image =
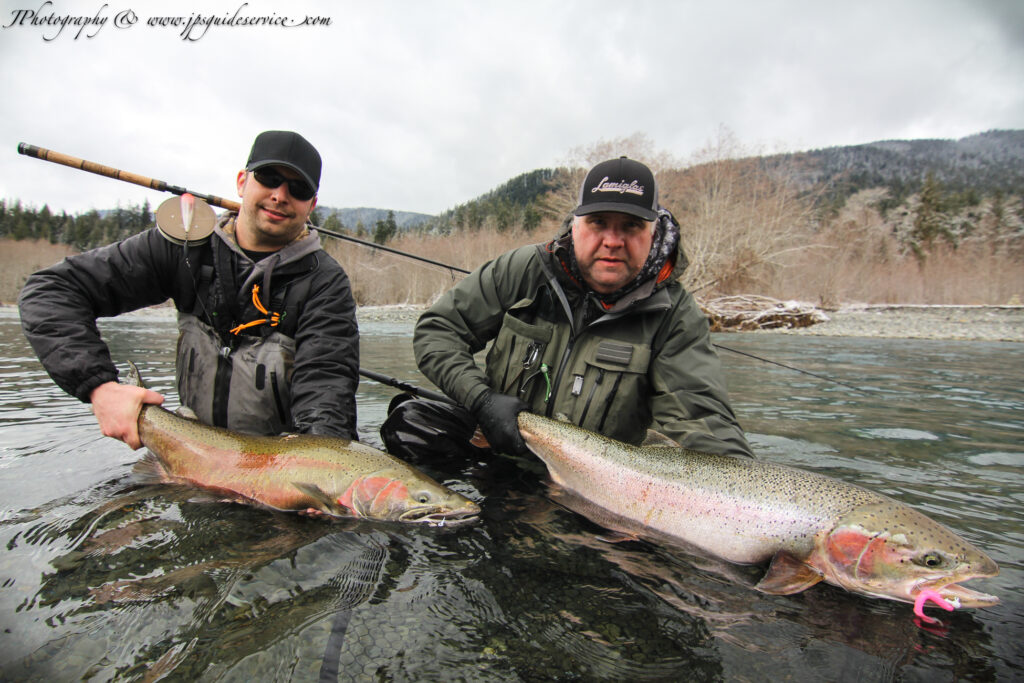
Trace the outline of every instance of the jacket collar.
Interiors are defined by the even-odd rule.
[[[603,319],[608,315],[616,316],[628,309],[636,310],[635,306],[650,299],[650,304],[656,308],[669,303],[669,296],[651,298],[663,291],[667,285],[681,276],[689,264],[681,244],[681,238],[675,239],[675,246],[667,256],[661,269],[625,294],[617,298],[612,295],[610,303],[602,303],[601,298],[588,287],[573,271],[571,264],[573,246],[571,235],[572,217],[570,216],[563,225],[556,238],[544,246],[544,251],[549,252],[555,261],[554,274],[561,286],[577,291],[583,298],[594,299],[599,303],[593,304],[604,308],[605,315],[598,318]],[[658,231],[672,230],[679,236],[680,227],[673,216],[667,209],[659,208]]]

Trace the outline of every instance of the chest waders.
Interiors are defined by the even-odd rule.
[[[641,443],[653,418],[649,400],[653,390],[648,372],[663,343],[674,310],[682,300],[682,295],[672,297],[665,287],[622,314],[608,314],[586,325],[582,323],[582,305],[573,307],[561,286],[545,265],[546,281],[533,297],[519,301],[505,313],[500,330],[488,353],[486,369],[491,386],[501,392],[518,396],[536,413],[552,417],[564,416],[581,427],[632,443]]]
[[[215,240],[212,257],[217,265],[217,277],[212,265],[202,265],[197,283],[197,297],[192,313],[178,312],[179,335],[177,349],[177,383],[180,400],[205,423],[247,433],[276,434],[295,430],[290,409],[295,346],[294,334],[301,303],[308,293],[309,278],[301,277],[278,287],[271,297],[256,284],[247,292],[238,291],[229,247]],[[263,285],[270,288],[269,267]]]

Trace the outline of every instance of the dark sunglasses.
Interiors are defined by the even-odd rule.
[[[263,186],[269,189],[276,189],[283,183],[287,183],[289,194],[298,201],[306,201],[312,198],[316,193],[316,189],[312,187],[306,182],[300,179],[291,179],[286,177],[279,172],[270,167],[264,167],[252,171],[253,177]]]

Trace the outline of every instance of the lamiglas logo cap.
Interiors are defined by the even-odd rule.
[[[645,164],[623,157],[602,162],[593,167],[588,173],[581,188],[578,207],[572,212],[577,216],[606,211],[622,212],[650,221],[657,219],[658,202],[657,189],[653,173]]]

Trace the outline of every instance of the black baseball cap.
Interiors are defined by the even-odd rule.
[[[310,142],[297,133],[289,131],[266,131],[259,134],[254,142],[245,168],[248,172],[267,165],[280,165],[293,169],[314,189],[318,191],[322,164],[320,155]]]
[[[658,194],[653,172],[643,163],[623,157],[599,163],[589,171],[581,187],[578,206],[572,213],[577,216],[606,211],[620,212],[635,216],[647,221],[654,221],[658,215]]]

